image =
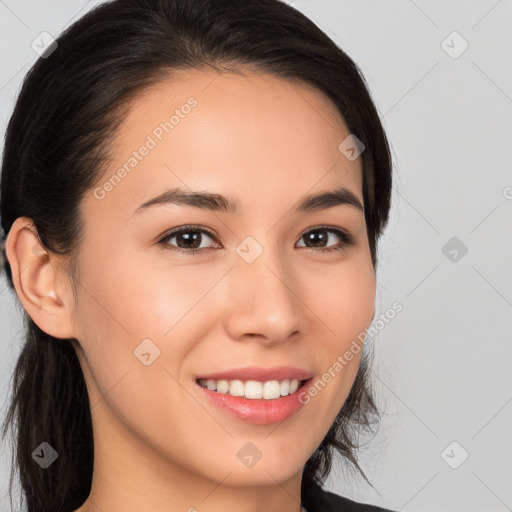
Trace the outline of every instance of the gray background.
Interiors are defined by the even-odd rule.
[[[390,139],[395,166],[391,220],[380,245],[377,310],[382,313],[398,300],[404,308],[373,340],[375,389],[384,413],[379,431],[361,452],[360,461],[374,488],[361,481],[346,479],[338,463],[325,484],[328,489],[355,499],[407,511],[512,511],[512,388],[511,383],[512,241],[511,232],[512,200],[511,148],[512,138],[512,1],[508,1],[342,0],[287,0],[312,19],[354,59],[364,73]],[[43,30],[55,36],[98,1],[0,0],[0,123],[3,133],[24,75],[37,56],[30,45]],[[21,316],[1,277],[0,284],[0,388],[4,405],[9,381],[21,340]],[[9,463],[8,447],[4,445],[0,457],[0,510],[8,510],[6,498]],[[459,56],[465,40],[469,47]]]

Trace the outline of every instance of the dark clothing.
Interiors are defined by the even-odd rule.
[[[374,505],[359,503],[333,493],[324,490],[316,483],[306,498],[304,499],[302,505],[308,512],[394,512]]]

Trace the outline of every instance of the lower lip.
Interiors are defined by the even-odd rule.
[[[202,386],[196,382],[197,386],[205,393],[212,403],[231,416],[249,423],[264,425],[283,421],[298,412],[304,404],[299,399],[299,395],[305,392],[313,382],[313,377],[307,380],[292,394],[275,399],[268,400],[264,399],[249,399],[245,397],[237,397],[211,390]]]

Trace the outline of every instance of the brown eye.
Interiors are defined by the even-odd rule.
[[[216,240],[214,235],[209,231],[198,226],[191,225],[174,229],[162,238],[159,243],[164,245],[168,248],[186,254],[196,255],[201,253],[207,249],[214,248],[214,246],[201,247],[206,237],[212,240]],[[301,238],[306,244],[300,247],[326,252],[337,250],[343,250],[355,242],[351,235],[337,228],[319,226],[303,234]],[[327,244],[333,239],[333,235],[341,241],[338,244],[331,247]],[[170,242],[175,239],[173,243]]]
[[[214,240],[214,236],[208,230],[194,226],[185,226],[178,229],[173,230],[162,238],[159,243],[168,245],[172,249],[178,250],[180,252],[190,254],[197,254],[211,247],[200,247],[204,241],[205,237]],[[175,243],[170,243],[171,239],[175,239]]]
[[[346,249],[347,246],[353,243],[353,237],[345,232],[335,228],[321,227],[317,227],[306,232],[301,238],[307,244],[312,244],[304,246],[313,249],[318,249],[323,252]],[[342,242],[339,245],[332,247],[327,246],[328,242],[332,238],[331,233]]]

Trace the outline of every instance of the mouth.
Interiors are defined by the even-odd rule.
[[[239,380],[227,381],[197,378],[196,383],[200,392],[209,405],[236,420],[257,425],[266,425],[287,420],[294,417],[305,405],[302,395],[308,393],[308,388],[312,385],[314,377],[303,380],[294,379],[294,383],[288,379],[281,381],[243,381]]]
[[[307,383],[314,378],[300,380],[296,379],[271,380],[267,381],[246,380],[232,379],[234,380],[219,379],[219,380],[200,378],[196,379],[196,383],[203,388],[207,389],[216,393],[251,400],[276,400],[296,393],[302,390]]]

